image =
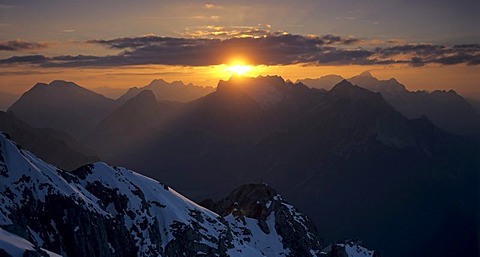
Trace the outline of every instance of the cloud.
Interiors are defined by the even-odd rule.
[[[87,40],[88,44],[100,45],[111,49],[118,50],[117,54],[105,56],[83,55],[69,55],[49,57],[41,55],[17,56],[6,59],[0,60],[0,64],[30,64],[42,67],[115,67],[135,65],[149,65],[154,64],[165,65],[202,66],[222,64],[228,64],[232,57],[239,57],[243,58],[252,65],[285,65],[303,63],[322,65],[375,65],[408,64],[412,66],[421,66],[429,64],[452,65],[459,64],[476,65],[480,64],[480,44],[468,44],[449,46],[422,43],[416,44],[408,44],[396,41],[381,47],[369,46],[366,41],[353,37],[343,37],[334,35],[314,36],[295,35],[282,32],[276,32],[253,30],[249,27],[239,27],[238,30],[248,36],[229,37],[225,39],[217,38],[209,38],[163,37],[152,35],[106,39]],[[219,33],[233,33],[227,31],[222,27],[211,27],[210,29]]]
[[[211,3],[207,3],[206,5],[205,3],[203,7],[206,9],[222,9],[222,7]]]
[[[13,51],[32,50],[39,49],[47,47],[47,44],[43,43],[34,42],[30,42],[21,40],[9,40],[11,41],[6,41],[0,42],[0,51]]]
[[[410,57],[410,64],[413,66],[421,66],[432,63],[447,65],[463,64],[472,65],[478,65],[480,57],[480,44],[472,44],[454,45],[453,47],[449,47],[442,45],[428,44],[422,43],[420,44],[405,44],[382,48],[377,48],[376,50],[379,56],[383,58],[388,58],[393,59],[397,56],[405,56]]]
[[[18,64],[40,64],[49,61],[49,58],[46,57],[42,55],[28,55],[26,56],[14,56],[6,59],[0,60],[0,64],[13,64],[11,63]]]
[[[279,31],[271,32],[271,25],[265,24],[259,24],[256,26],[214,26],[210,25],[206,26],[201,26],[194,28],[187,28],[185,32],[180,34],[184,37],[191,38],[211,38],[224,39],[244,37],[262,37],[276,35],[280,35],[285,32]]]

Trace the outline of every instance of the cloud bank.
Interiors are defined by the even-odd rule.
[[[274,33],[254,30],[242,32],[243,37],[233,37],[225,39],[211,38],[163,37],[153,35],[110,39],[102,39],[90,40],[84,43],[103,46],[111,49],[118,50],[118,54],[105,56],[83,55],[70,55],[49,57],[42,55],[15,56],[0,60],[2,65],[27,64],[43,67],[110,67],[136,65],[149,65],[153,64],[164,65],[201,66],[224,64],[228,64],[233,56],[245,58],[250,65],[286,65],[303,63],[321,65],[377,65],[408,64],[414,66],[422,66],[430,64],[452,65],[457,64],[476,65],[480,64],[480,44],[468,44],[449,46],[422,43],[412,44],[393,42],[387,42],[381,47],[370,46],[363,40],[352,37],[342,37],[333,35],[315,36],[307,36],[276,32]],[[7,49],[30,49],[42,47],[39,43],[20,41],[9,41],[0,43],[0,50],[13,51]]]
[[[13,51],[32,50],[39,49],[47,47],[47,44],[43,43],[34,42],[30,42],[21,40],[9,40],[11,41],[6,41],[0,42],[0,51]]]

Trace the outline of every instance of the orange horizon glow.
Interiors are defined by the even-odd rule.
[[[336,74],[347,79],[368,70],[379,79],[388,79],[394,77],[411,91],[420,90],[446,90],[453,89],[462,94],[474,94],[480,97],[480,88],[477,83],[480,79],[480,67],[462,65],[442,66],[410,67],[406,65],[376,66],[349,65],[343,66],[320,66],[299,64],[289,65],[251,65],[244,61],[231,61],[230,65],[224,64],[208,66],[199,66],[195,67],[187,66],[150,65],[100,69],[90,68],[36,68],[35,72],[18,75],[19,69],[13,67],[5,70],[6,72],[0,75],[0,91],[20,94],[28,90],[38,82],[49,83],[54,80],[62,80],[71,81],[89,89],[94,89],[100,87],[125,88],[145,86],[155,79],[163,79],[167,81],[181,80],[186,83],[192,83],[196,85],[216,87],[220,80],[227,80],[234,74],[240,75],[237,70],[244,76],[253,77],[271,75],[277,75],[294,82],[298,79],[311,78],[318,78],[325,75]],[[247,70],[244,66],[249,66]]]

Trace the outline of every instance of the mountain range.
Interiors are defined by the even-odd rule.
[[[144,90],[123,103],[114,100],[115,107],[90,129],[82,132],[81,143],[96,151],[101,159],[118,166],[125,166],[146,175],[175,186],[179,191],[219,213],[230,208],[223,196],[239,184],[265,182],[275,188],[312,218],[327,243],[356,236],[388,256],[478,256],[479,221],[478,202],[478,176],[480,169],[480,148],[476,141],[447,132],[425,113],[409,116],[393,104],[396,94],[427,96],[443,104],[431,105],[431,109],[466,107],[454,92],[432,93],[405,92],[396,80],[379,81],[364,73],[356,82],[370,81],[371,88],[342,80],[328,90],[309,88],[302,83],[293,83],[276,76],[249,78],[235,76],[219,83],[215,91],[189,102],[160,101],[152,90]],[[36,118],[47,122],[49,113],[46,112]],[[390,94],[379,92],[384,83]],[[459,134],[470,136],[471,127]],[[42,104],[38,103],[35,108],[42,109]]]
[[[196,99],[206,95],[214,91],[214,88],[210,87],[206,87],[196,86],[191,83],[185,84],[181,81],[174,81],[170,83],[162,79],[157,79],[152,81],[149,85],[142,87],[132,87],[124,94],[117,100],[121,103],[124,103],[137,95],[144,90],[148,90],[152,91],[155,96],[157,100],[162,101],[163,100],[181,102],[188,102]]]
[[[215,206],[219,213],[212,212],[187,199],[168,186],[124,168],[115,167],[99,162],[84,166],[70,172],[59,169],[44,162],[28,151],[22,150],[4,134],[0,134],[0,215],[0,252],[1,256],[161,256],[343,256],[351,252],[360,257],[375,256],[379,254],[352,242],[329,245],[322,252],[322,242],[313,223],[310,219],[284,200],[275,190],[264,184],[251,184],[240,187]]]
[[[73,136],[77,139],[82,140],[106,118],[116,110],[144,91],[150,91],[160,100],[180,102],[190,101],[203,96],[213,91],[213,88],[196,86],[190,83],[186,85],[180,81],[176,81],[169,83],[163,80],[154,80],[149,85],[139,88],[135,87],[131,88],[117,100],[111,99],[80,86],[74,83],[60,80],[56,80],[48,84],[42,83],[38,83],[32,88],[25,93],[12,105],[8,109],[8,111],[31,126],[39,128],[51,128],[65,132]]]
[[[439,127],[456,134],[463,135],[480,140],[480,112],[473,107],[471,103],[476,104],[473,100],[468,101],[458,94],[453,90],[435,90],[431,92],[423,91],[416,91],[414,92],[407,90],[405,86],[393,78],[386,80],[379,80],[372,76],[371,72],[365,72],[346,80],[354,84],[367,89],[373,92],[378,92],[398,111],[408,118],[417,118],[424,115],[430,119],[433,123]],[[344,78],[337,75],[330,75],[315,79],[306,79],[297,81],[314,88],[319,88],[328,90]]]

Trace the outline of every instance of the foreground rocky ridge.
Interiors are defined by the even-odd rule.
[[[222,216],[195,204],[167,186],[129,170],[98,163],[84,166],[72,172],[66,172],[44,162],[29,152],[22,150],[5,135],[0,133],[0,233],[0,253],[4,256],[58,256],[141,256],[321,256],[321,243],[314,226],[309,219],[283,200],[274,190],[264,185],[249,185],[233,191],[250,197],[250,203],[245,205],[245,201],[240,201],[240,206],[235,203],[235,196],[221,203]],[[258,202],[258,208],[253,208],[252,201]],[[259,190],[268,192],[260,195]]]

